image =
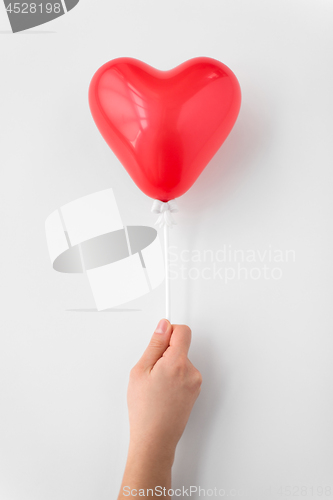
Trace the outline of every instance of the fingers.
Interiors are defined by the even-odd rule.
[[[184,325],[173,325],[173,329],[170,341],[170,353],[174,356],[187,356],[191,342],[191,330],[188,326]]]
[[[171,334],[172,330],[172,327],[169,321],[163,318],[158,324],[148,346],[144,352],[138,364],[143,370],[151,370],[155,364],[163,355],[164,351],[168,348]]]

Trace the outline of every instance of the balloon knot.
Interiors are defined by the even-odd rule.
[[[159,200],[154,200],[151,210],[153,213],[160,214],[154,225],[159,225],[160,228],[166,225],[172,228],[176,223],[172,217],[171,213],[178,212],[177,204],[175,200],[171,200],[167,202],[163,202]]]

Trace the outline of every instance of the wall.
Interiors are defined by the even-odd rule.
[[[170,69],[185,60],[200,55],[215,57],[231,67],[240,81],[243,99],[239,118],[229,138],[190,191],[179,200],[178,226],[172,232],[171,243],[178,275],[172,283],[173,321],[190,325],[194,334],[189,358],[201,370],[205,382],[179,447],[173,473],[173,487],[196,485],[206,488],[224,488],[228,496],[242,497],[242,488],[251,500],[277,498],[289,486],[309,497],[327,486],[326,496],[333,495],[332,298],[332,139],[333,127],[332,2],[325,0],[236,0],[180,1],[119,0],[94,2],[82,0],[70,13],[34,30],[11,35],[4,8],[0,8],[1,79],[0,84],[1,183],[0,190],[2,269],[1,273],[0,426],[0,497],[4,500],[106,500],[117,496],[125,461],[128,441],[126,390],[129,370],[139,358],[163,312],[164,288],[104,314],[86,311],[95,307],[84,277],[58,274],[50,268],[43,223],[49,214],[64,203],[107,187],[113,187],[125,224],[154,224],[150,200],[138,190],[99,134],[90,115],[87,100],[87,88],[94,71],[107,60],[124,55],[138,58],[160,69]]]

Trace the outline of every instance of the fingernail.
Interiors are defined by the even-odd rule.
[[[155,333],[164,334],[166,333],[168,329],[169,323],[167,320],[163,319],[161,320],[160,320],[158,324],[156,330],[155,328]]]

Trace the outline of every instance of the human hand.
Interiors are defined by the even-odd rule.
[[[200,392],[202,378],[200,373],[187,358],[191,340],[191,329],[184,325],[172,325],[166,320],[161,320],[158,325],[142,357],[131,371],[128,389],[128,403],[130,426],[130,454],[143,458],[149,455],[151,460],[166,461],[167,464],[172,465],[176,446],[184,430],[194,404]]]

